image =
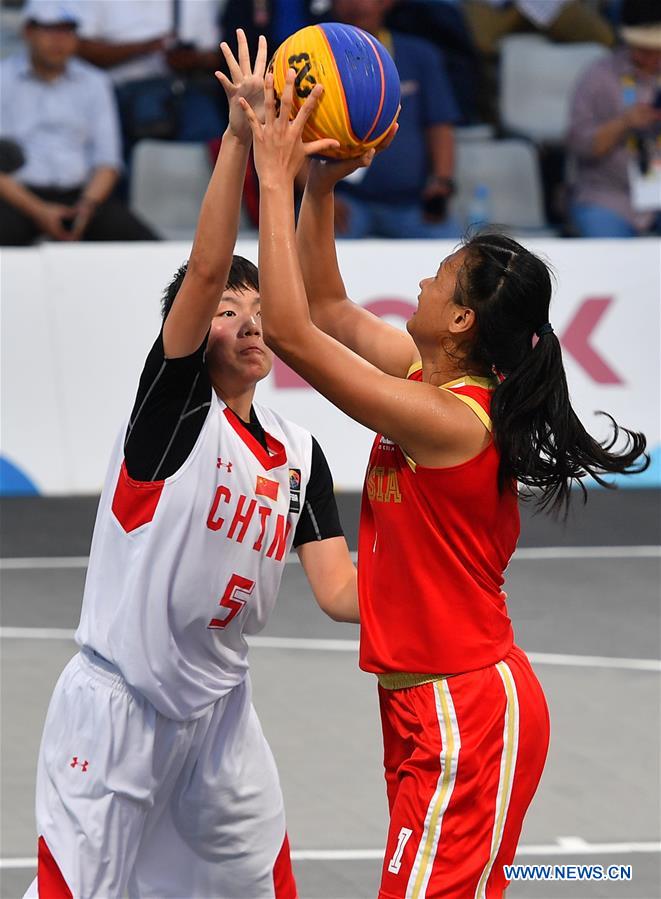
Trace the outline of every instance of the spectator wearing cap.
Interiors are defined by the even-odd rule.
[[[0,245],[27,245],[43,234],[57,241],[93,240],[152,240],[156,235],[112,195],[121,167],[119,127],[111,83],[107,77],[88,64],[73,58],[77,48],[77,20],[74,8],[55,0],[32,0],[25,7],[23,35],[26,49],[0,62],[0,136],[17,147],[14,171],[0,172]]]
[[[571,223],[577,235],[587,237],[630,237],[661,232],[661,217],[658,210],[640,208],[634,200],[633,185],[640,175],[661,167],[661,7],[657,0],[624,0],[621,10],[621,37],[624,44],[608,56],[599,59],[589,67],[578,81],[572,100],[568,144],[571,156],[572,184]]]

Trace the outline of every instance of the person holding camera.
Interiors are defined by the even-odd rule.
[[[621,37],[624,44],[609,55],[599,59],[589,67],[578,81],[572,101],[568,145],[572,158],[573,180],[570,216],[573,230],[581,237],[631,237],[661,233],[661,8],[655,0],[624,0],[621,12]]]
[[[46,0],[32,0],[25,6],[23,34],[27,49],[3,60],[0,66],[0,136],[4,145],[0,166],[0,245],[26,246],[42,235],[57,241],[96,240],[155,240],[155,234],[112,194],[122,167],[117,113],[111,83],[105,74],[75,58],[78,43],[75,7]]]

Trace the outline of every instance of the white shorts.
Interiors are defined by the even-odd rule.
[[[197,719],[181,722],[165,718],[144,698],[130,690],[116,668],[85,649],[69,662],[55,688],[47,715],[38,762],[36,811],[39,837],[39,873],[26,895],[66,899],[119,899],[124,896],[160,899],[297,899],[289,852],[282,796],[275,763],[251,702],[251,686],[248,677]]]

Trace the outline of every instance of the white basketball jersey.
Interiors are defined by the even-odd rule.
[[[246,636],[262,630],[274,605],[309,480],[312,450],[311,434],[268,409],[253,406],[267,436],[268,452],[246,430],[214,392],[207,419],[191,453],[178,472],[160,482],[135,482],[128,476],[123,457],[124,429],[116,442],[98,510],[76,641],[114,663],[130,686],[139,691],[165,716],[180,720],[193,718],[243,679],[248,668]]]

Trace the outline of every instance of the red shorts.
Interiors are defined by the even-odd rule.
[[[498,899],[508,884],[502,868],[513,861],[525,814],[537,788],[545,762],[549,739],[549,716],[543,692],[524,653],[514,646],[504,660],[493,666],[419,686],[396,690],[379,689],[384,745],[384,764],[391,820],[378,899]]]

